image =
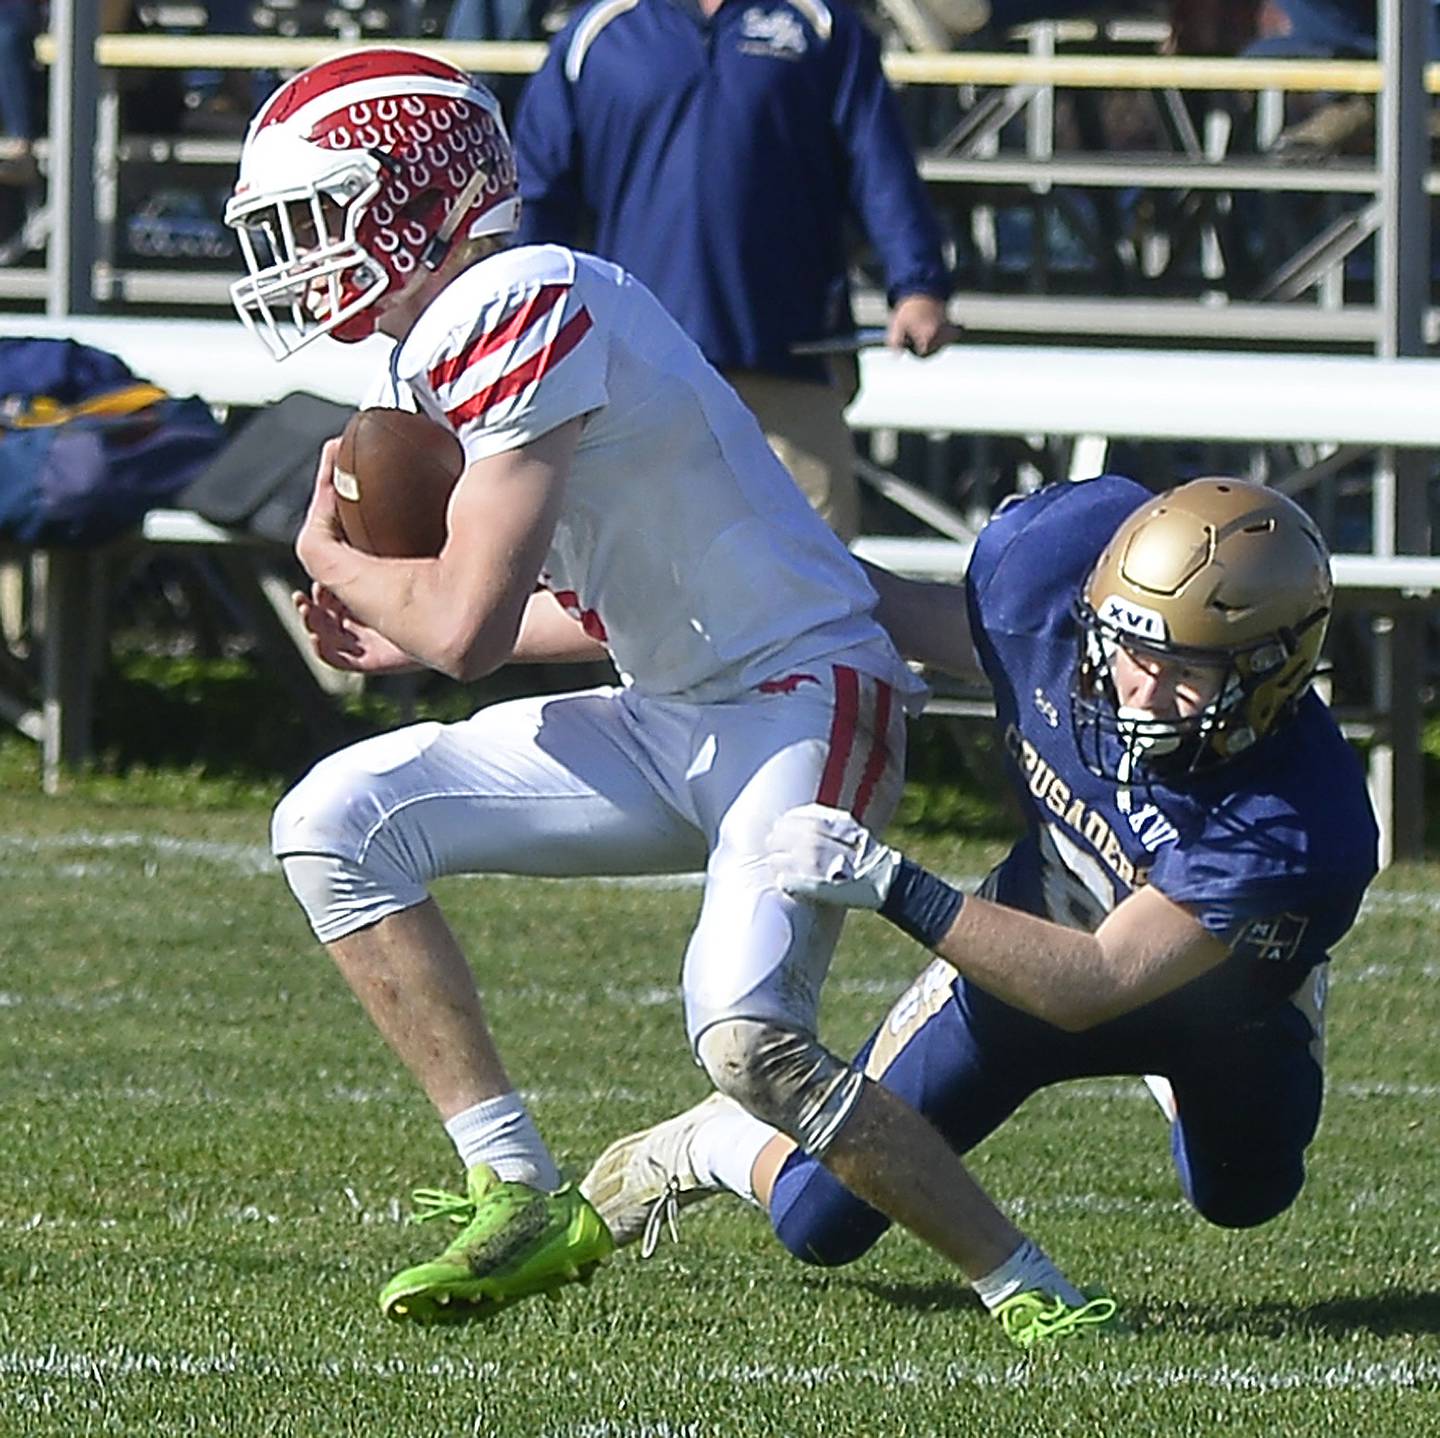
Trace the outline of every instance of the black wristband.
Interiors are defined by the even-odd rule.
[[[886,897],[878,911],[899,928],[929,949],[937,948],[951,927],[965,900],[965,895],[915,862],[902,857]]]

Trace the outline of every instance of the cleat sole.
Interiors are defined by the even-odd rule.
[[[606,1254],[541,1276],[507,1293],[496,1293],[497,1280],[492,1277],[459,1281],[448,1287],[434,1286],[392,1296],[382,1306],[383,1315],[392,1320],[427,1326],[454,1324],[487,1318],[522,1299],[538,1295],[556,1301],[560,1290],[571,1285],[589,1286],[599,1268],[608,1261],[610,1255]]]

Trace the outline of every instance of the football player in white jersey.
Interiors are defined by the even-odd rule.
[[[782,893],[762,857],[771,821],[794,805],[819,800],[883,827],[897,802],[903,777],[904,719],[921,690],[874,619],[875,595],[860,568],[804,501],[748,412],[646,289],[613,265],[558,247],[503,248],[518,208],[513,158],[493,96],[449,63],[401,50],[370,49],[326,61],[282,84],[250,125],[228,214],[250,270],[232,289],[239,314],[279,358],[324,333],[350,342],[380,331],[398,342],[371,402],[414,407],[458,434],[467,462],[449,507],[449,539],[436,559],[369,557],[343,542],[327,445],[296,552],[314,584],[298,605],[319,654],[337,667],[373,673],[419,664],[468,680],[515,660],[611,657],[619,686],[493,705],[460,724],[422,723],[357,744],[319,763],[277,806],[272,843],[299,903],[372,1020],[433,1102],[468,1173],[465,1195],[419,1191],[420,1206],[459,1220],[459,1234],[439,1257],[396,1275],[380,1294],[385,1314],[418,1322],[480,1315],[587,1274],[614,1246],[597,1212],[562,1177],[505,1071],[485,1024],[472,972],[426,886],[457,871],[560,875],[705,870],[705,897],[682,972],[685,1018],[696,1056],[718,1089],[819,1157],[843,1182],[980,1279],[1004,1266],[1024,1243],[924,1119],[825,1050],[815,1039],[816,999],[839,931],[840,915]]]

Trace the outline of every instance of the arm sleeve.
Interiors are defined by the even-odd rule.
[[[578,161],[578,134],[574,91],[564,71],[571,31],[569,26],[554,40],[544,63],[527,84],[518,105],[514,141],[522,202],[517,244],[573,243],[578,235],[583,208]]]
[[[832,44],[838,65],[833,122],[849,168],[849,198],[883,264],[890,304],[908,293],[928,293],[944,299],[953,285],[941,255],[941,233],[902,125],[898,107],[881,67],[877,41],[857,18],[846,24],[837,24]]]

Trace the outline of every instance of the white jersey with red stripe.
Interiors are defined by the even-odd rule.
[[[368,403],[418,408],[455,429],[470,463],[525,445],[572,418],[585,417],[558,524],[539,580],[609,649],[626,685],[641,694],[702,702],[720,701],[834,657],[896,687],[908,707],[924,693],[874,619],[876,596],[857,562],[811,509],[771,450],[752,415],[645,287],[613,264],[557,246],[533,246],[496,253],[463,272],[431,303],[399,346]]]

